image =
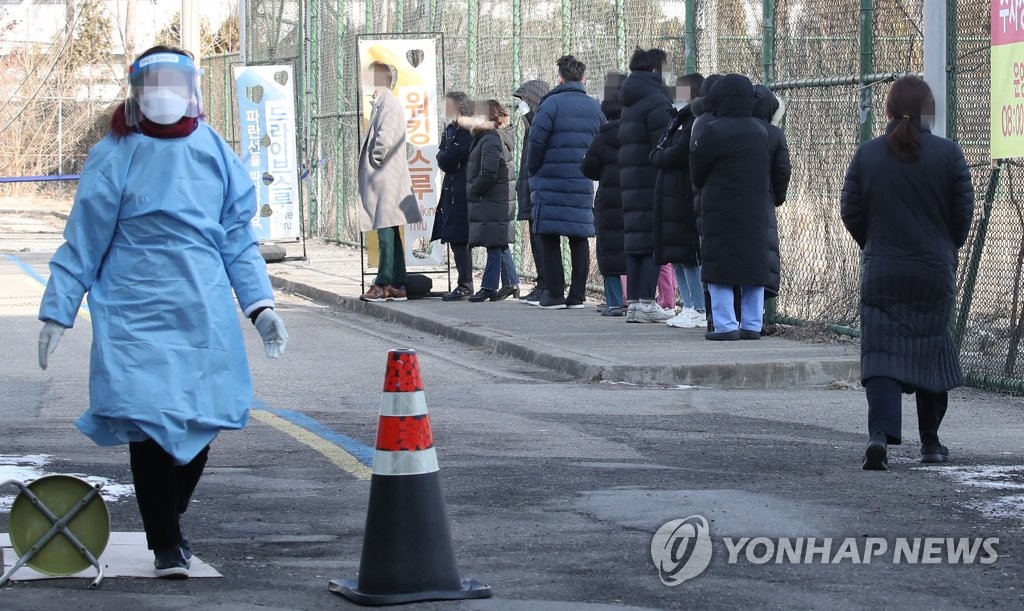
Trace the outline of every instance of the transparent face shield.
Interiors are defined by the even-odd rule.
[[[156,124],[171,125],[186,117],[197,118],[202,115],[202,97],[199,84],[199,72],[190,58],[174,53],[158,53],[141,59],[131,66],[129,77],[130,85],[128,98],[126,102],[126,121],[129,126],[137,126],[144,118]]]

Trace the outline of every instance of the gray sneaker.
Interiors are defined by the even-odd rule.
[[[634,322],[641,323],[664,323],[673,318],[674,314],[662,308],[657,304],[642,304],[637,309]]]
[[[626,323],[637,323],[636,317],[637,311],[639,307],[638,304],[632,303],[634,304],[629,304],[626,310]]]

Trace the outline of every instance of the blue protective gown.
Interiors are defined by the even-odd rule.
[[[245,427],[252,398],[252,385],[239,318],[232,296],[232,288],[244,313],[273,304],[273,291],[250,223],[256,212],[256,188],[237,156],[212,128],[201,122],[197,130],[186,138],[158,139],[135,133],[121,139],[109,134],[89,153],[64,235],[66,242],[50,261],[50,276],[39,316],[71,328],[86,292],[93,326],[90,372],[90,406],[75,425],[96,443],[107,446],[152,438],[180,464],[189,463],[220,431]]]

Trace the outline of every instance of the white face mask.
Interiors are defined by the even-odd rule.
[[[155,89],[140,96],[139,101],[140,108],[144,116],[154,123],[165,125],[171,125],[176,123],[184,117],[188,109],[189,100],[178,95],[166,89]]]
[[[530,105],[525,101],[520,101],[518,108],[520,115],[523,116],[527,115],[531,110]]]
[[[673,106],[677,111],[682,109],[683,108],[688,105],[688,102],[679,101],[675,101],[677,102],[674,102]]]

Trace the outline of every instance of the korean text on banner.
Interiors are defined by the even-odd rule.
[[[991,0],[991,154],[993,159],[1024,157],[1024,0]]]
[[[364,39],[359,41],[359,54],[362,71],[366,71],[372,62],[377,61],[396,67],[398,75],[395,94],[405,110],[408,161],[412,187],[423,216],[423,222],[405,226],[403,239],[407,267],[436,267],[446,265],[446,250],[438,243],[431,240],[443,177],[435,161],[440,144],[439,103],[443,96],[438,79],[438,42],[433,39]],[[370,113],[369,97],[365,97],[360,107],[364,130]]]
[[[258,199],[257,215],[252,222],[257,238],[262,241],[286,241],[300,239],[298,165],[296,146],[296,129],[293,75],[291,66],[237,66],[233,68],[236,85],[241,133],[241,159],[255,185]]]

